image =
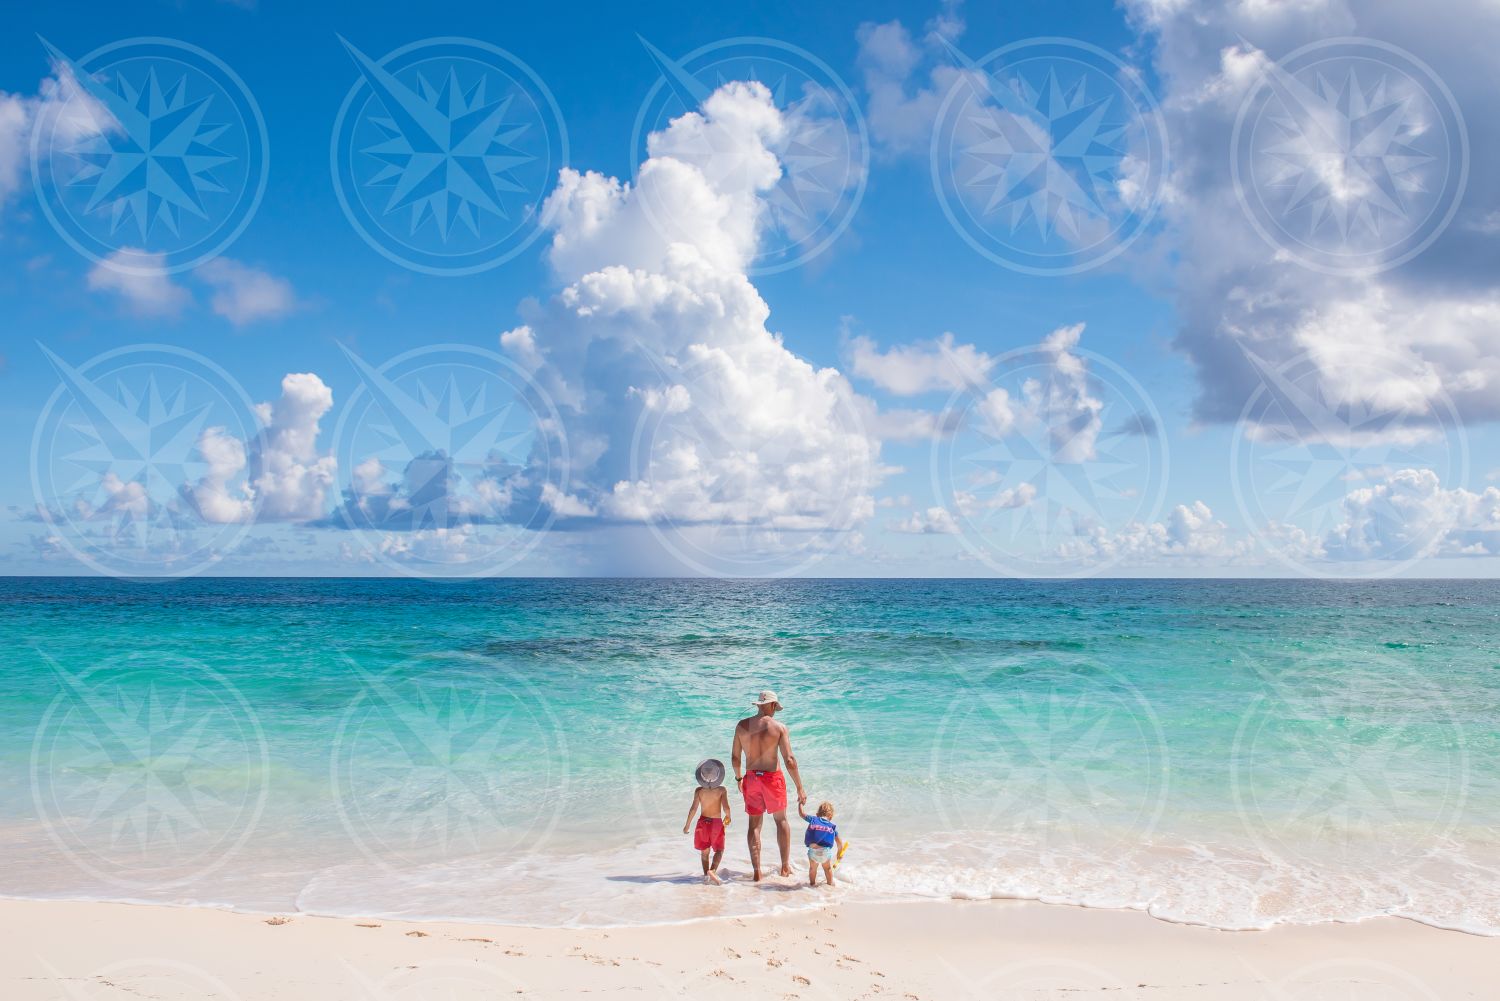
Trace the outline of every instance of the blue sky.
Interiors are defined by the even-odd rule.
[[[275,3],[67,4],[8,11],[0,65],[0,293],[4,302],[0,555],[7,573],[587,573],[1492,575],[1500,548],[1500,495],[1493,490],[1499,309],[1492,271],[1500,217],[1491,88],[1467,38],[1500,35],[1493,8],[1460,2],[1444,24],[1341,0],[1137,3],[869,4],[856,13],[781,3],[710,12],[687,4],[497,12],[493,5],[371,5],[356,15]],[[185,190],[189,208],[129,201],[89,166],[141,161],[105,98],[149,81],[162,85],[156,118],[179,126],[198,107],[195,162],[157,146],[155,191]],[[476,155],[423,161],[382,74],[445,121],[461,118]],[[411,429],[382,386],[426,414],[427,439]],[[156,426],[152,462],[131,459],[130,433]],[[461,96],[438,96],[450,68]]]

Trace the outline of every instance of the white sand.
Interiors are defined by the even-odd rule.
[[[0,900],[0,999],[36,999],[425,999],[594,997],[791,998],[1058,998],[1245,999],[1452,999],[1500,997],[1500,940],[1442,931],[1399,920],[1228,933],[1164,923],[1139,914],[1014,902],[851,904],[800,915],[609,930],[576,930],[336,919],[294,915],[288,920],[210,910],[112,904]]]

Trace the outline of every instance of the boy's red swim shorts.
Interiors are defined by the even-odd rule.
[[[752,816],[783,811],[787,806],[787,795],[784,775],[780,770],[773,771],[750,771],[745,775],[741,784],[741,789],[747,814]]]
[[[701,851],[707,849],[711,849],[717,852],[723,852],[725,844],[725,831],[722,819],[716,818],[700,817],[694,830],[694,848]]]

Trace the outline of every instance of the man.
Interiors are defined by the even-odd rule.
[[[790,773],[797,790],[799,809],[805,806],[807,800],[791,745],[787,727],[773,718],[782,707],[774,691],[762,691],[756,702],[757,715],[741,720],[736,726],[732,750],[732,765],[743,796],[747,817],[747,839],[755,880],[761,880],[761,834],[763,815],[770,813],[775,821],[781,860],[780,875],[791,876],[790,856],[791,830],[786,815],[787,802],[785,780],[778,766],[778,754]]]

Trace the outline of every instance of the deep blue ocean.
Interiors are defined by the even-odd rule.
[[[0,895],[169,901],[266,911],[451,918],[549,925],[679,921],[827,904],[828,892],[749,883],[738,797],[722,891],[698,885],[691,841],[680,834],[700,759],[728,758],[733,727],[761,688],[777,690],[809,796],[833,801],[850,848],[839,898],[1016,897],[1145,910],[1166,919],[1238,928],[1398,914],[1446,927],[1500,934],[1500,583],[1473,581],[490,580],[441,583],[401,580],[195,579],[165,582],[13,578],[0,580],[0,641],[6,656],[0,708]]]

